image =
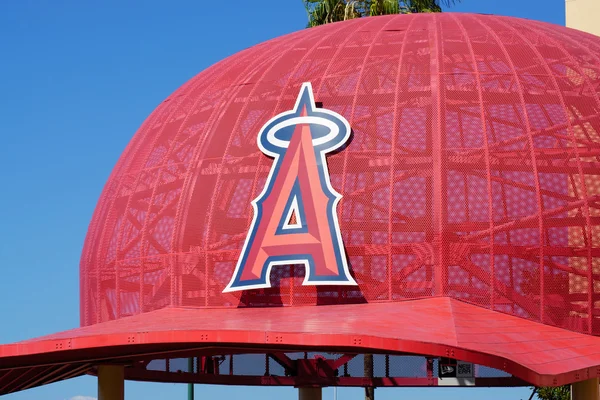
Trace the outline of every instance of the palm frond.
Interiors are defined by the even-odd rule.
[[[312,27],[329,23],[367,16],[372,16],[394,14],[431,12],[442,12],[442,5],[450,6],[461,0],[302,0],[306,10],[308,18],[308,27]]]

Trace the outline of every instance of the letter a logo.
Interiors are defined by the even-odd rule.
[[[350,126],[342,116],[332,111],[316,108],[310,83],[303,83],[294,109],[278,115],[265,124],[258,135],[258,146],[263,153],[275,159],[262,192],[252,203],[254,214],[250,229],[232,278],[224,292],[270,287],[270,277],[271,267],[279,265],[302,264],[306,267],[303,285],[357,285],[349,272],[335,208],[342,196],[334,191],[330,183],[325,154],[340,148],[350,137]]]

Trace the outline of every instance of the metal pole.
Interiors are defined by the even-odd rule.
[[[194,400],[194,387],[193,383],[188,383],[188,400]],[[191,373],[195,372],[194,371],[194,358],[192,357],[188,359],[188,371]]]
[[[100,365],[98,368],[98,400],[124,400],[124,367],[119,365]]]
[[[322,388],[320,387],[300,387],[299,389],[298,387],[299,395],[299,400],[322,400]]]
[[[599,378],[593,378],[584,381],[580,381],[572,384],[571,387],[571,400],[600,400],[600,393]]]
[[[374,375],[373,368],[373,354],[364,354],[364,377],[370,379],[370,384],[372,384],[372,380]],[[367,386],[365,389],[365,400],[374,400],[375,397],[374,392],[375,387],[371,386]]]

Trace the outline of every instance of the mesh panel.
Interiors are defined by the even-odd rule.
[[[81,260],[82,324],[87,325],[169,306],[206,307],[288,306],[402,300],[427,296],[449,296],[498,311],[586,333],[600,334],[598,321],[600,202],[600,106],[597,87],[600,83],[600,38],[540,22],[503,17],[445,13],[389,16],[354,20],[297,32],[242,51],[199,74],[162,103],[140,128],[117,164],[101,196],[89,230]],[[305,271],[300,265],[274,267],[269,288],[236,293],[221,293],[231,277],[253,215],[249,202],[261,192],[272,163],[255,145],[259,128],[274,115],[292,108],[302,82],[311,81],[317,101],[348,119],[353,130],[352,142],[342,151],[327,157],[333,188],[344,196],[337,208],[342,234],[357,288],[301,286]]]

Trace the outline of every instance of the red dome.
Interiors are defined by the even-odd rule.
[[[447,296],[494,310],[581,332],[598,334],[600,254],[600,98],[600,37],[540,22],[504,17],[446,13],[365,18],[303,30],[257,45],[219,62],[186,83],[159,106],[136,133],[109,178],[92,219],[81,260],[81,310],[83,326],[172,306],[191,307],[234,307],[402,301],[411,298]],[[337,210],[350,271],[359,286],[302,286],[304,268],[280,265],[271,272],[272,288],[222,293],[231,278],[253,216],[251,201],[261,193],[273,161],[257,147],[257,135],[263,125],[275,115],[292,109],[303,82],[311,82],[316,102],[346,118],[354,133],[346,148],[326,158],[333,188],[343,196]]]

